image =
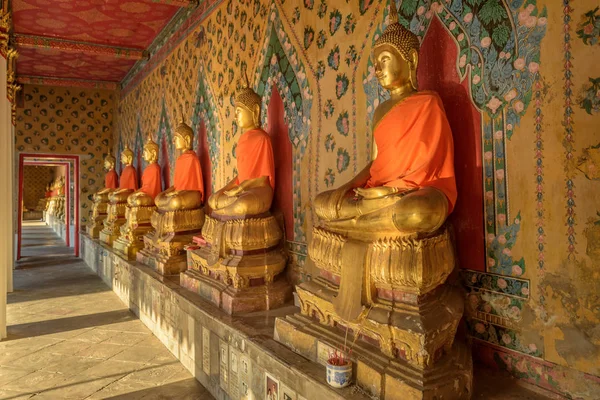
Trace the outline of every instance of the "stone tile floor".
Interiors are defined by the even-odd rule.
[[[64,246],[64,242],[41,222],[28,222],[24,224],[23,247],[23,260],[18,263],[15,273],[15,291],[8,296],[8,338],[0,342],[0,399],[173,399],[214,399],[145,326],[121,302],[105,284]]]
[[[209,400],[214,399],[143,324],[121,302],[116,295],[65,246],[63,241],[41,222],[25,222],[23,233],[23,260],[18,263],[15,273],[15,291],[8,296],[8,339],[0,342],[0,399],[117,399],[122,400],[145,399],[194,399]],[[475,365],[474,399],[497,400],[542,400],[546,397],[517,385],[516,381],[500,373]]]

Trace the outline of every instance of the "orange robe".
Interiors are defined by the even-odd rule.
[[[375,128],[374,135],[378,153],[370,169],[371,176],[365,187],[389,186],[402,189],[434,187],[442,191],[449,201],[449,214],[455,205],[457,194],[454,167],[454,151],[452,134],[440,97],[434,92],[424,91],[409,97],[392,108],[380,121]]]
[[[203,199],[204,191],[202,172],[200,162],[196,154],[193,150],[189,150],[180,155],[176,162],[175,168],[174,185],[175,190],[191,190],[200,191]]]
[[[161,173],[159,164],[155,162],[147,166],[144,171],[142,177],[142,184],[141,191],[148,195],[154,199],[157,195],[162,190],[161,185]]]
[[[118,176],[115,170],[111,169],[105,176],[105,188],[113,189],[117,189],[118,187]]]
[[[123,170],[120,177],[120,184],[119,189],[126,189],[137,190],[138,187],[137,182],[137,173],[135,167],[128,165]]]
[[[46,191],[45,193],[45,197],[47,198],[51,197],[53,192],[51,191]]]
[[[245,132],[240,138],[238,143],[236,152],[237,156],[237,165],[238,175],[236,185],[248,180],[268,176],[270,185],[274,190],[275,186],[275,170],[273,150],[270,137],[263,129],[253,129]]]

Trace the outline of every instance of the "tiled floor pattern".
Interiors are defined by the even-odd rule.
[[[24,225],[23,258],[15,272],[15,290],[8,298],[8,339],[0,342],[0,399],[185,399],[214,399],[127,308],[110,289],[78,259],[73,257],[60,239],[45,224],[27,221]]]

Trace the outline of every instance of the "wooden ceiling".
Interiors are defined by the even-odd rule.
[[[136,62],[146,57],[146,50],[165,27],[182,8],[197,6],[197,0],[11,0],[12,20],[12,41],[19,54],[16,65],[17,81],[21,83],[41,83],[116,88]]]

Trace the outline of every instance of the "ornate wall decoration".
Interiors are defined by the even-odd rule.
[[[576,35],[587,45],[593,46],[599,43],[600,35],[600,5],[594,9],[587,12],[581,17],[581,20],[577,27]]]

